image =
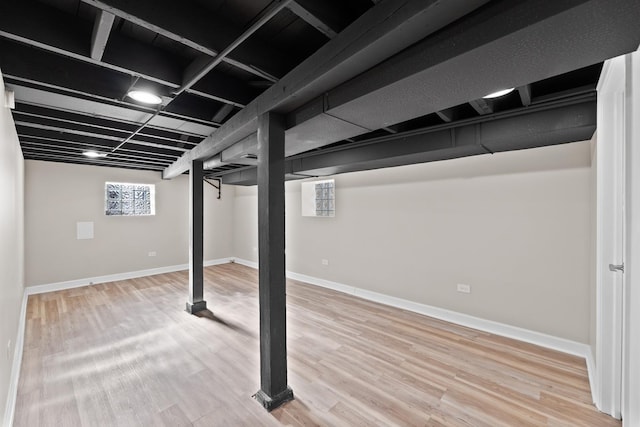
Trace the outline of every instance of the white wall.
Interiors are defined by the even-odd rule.
[[[590,142],[591,158],[590,176],[589,180],[590,190],[590,207],[589,211],[590,217],[590,221],[589,225],[590,231],[590,260],[589,277],[590,313],[589,344],[591,348],[591,354],[592,362],[595,364],[597,336],[597,287],[596,252],[597,238],[596,240],[597,211],[597,134],[595,134]],[[594,365],[591,369],[595,368]]]
[[[0,73],[0,407],[3,415],[0,419],[5,419],[5,412],[10,380],[14,354],[14,348],[17,338],[20,311],[22,302],[24,282],[24,238],[23,234],[24,206],[24,162],[10,110],[4,106],[4,84]]]
[[[172,180],[162,180],[159,173],[133,170],[27,160],[25,168],[26,182],[26,282],[28,286],[53,283],[183,264],[188,263],[189,201],[188,178],[185,174]],[[223,187],[223,199],[217,200],[217,190],[205,183],[205,261],[232,256],[232,236],[234,187]],[[104,187],[106,181],[156,184],[156,215],[145,217],[118,217],[104,215]],[[94,221],[94,240],[76,240],[76,224],[80,221]],[[147,255],[152,251],[157,252],[155,258]]]
[[[287,268],[291,271],[519,327],[583,343],[590,341],[590,142],[565,145],[335,176],[336,184],[336,218],[302,217],[300,213],[300,182],[286,183]],[[237,187],[235,201],[234,252],[237,257],[257,261],[257,200],[255,187]],[[457,283],[472,285],[471,295],[456,292]],[[329,260],[329,266],[322,266],[321,259]]]

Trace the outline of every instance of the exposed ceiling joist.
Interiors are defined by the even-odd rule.
[[[101,10],[97,12],[92,35],[91,44],[90,57],[97,61],[101,60],[108,41],[109,36],[114,22],[115,16],[112,14]]]
[[[531,97],[531,87],[528,83],[527,85],[523,85],[518,87],[517,89],[521,100],[522,105],[526,107],[527,106],[531,105],[532,100]]]
[[[227,104],[227,105],[222,106],[216,113],[213,117],[212,120],[213,122],[222,123],[227,116],[233,111],[233,107],[232,106]]]
[[[452,0],[445,3],[434,0],[424,1],[388,0],[373,7],[289,74],[262,94],[186,155],[164,171],[163,178],[172,178],[188,170],[192,159],[206,159],[218,153],[256,130],[258,115],[274,110],[290,111],[340,83],[358,74],[448,24],[487,1],[477,0],[472,1]]]
[[[485,116],[478,120],[470,120],[366,140],[350,146],[340,147],[316,153],[306,153],[287,160],[285,170],[291,176],[321,176],[427,162],[474,155],[559,144],[589,139],[595,130],[596,122],[596,110],[595,93],[591,97],[579,96],[574,99],[526,109],[495,115],[490,119]],[[223,184],[254,185],[256,181],[256,168],[222,175]]]
[[[332,19],[327,16],[327,6],[324,2],[316,0],[299,0],[291,2],[287,7],[296,15],[330,39],[334,38],[341,28],[333,26],[329,23],[329,19],[335,23],[335,19]]]
[[[0,3],[0,36],[73,59],[163,85],[170,89],[177,89],[182,83],[183,67],[180,60],[155,47],[130,38],[118,33],[111,33],[103,55],[99,60],[92,57],[86,44],[81,41],[91,36],[91,29],[83,26],[72,19],[66,14],[52,7],[38,4],[32,0],[24,0],[18,1],[11,0]],[[242,107],[256,96],[255,90],[243,82],[226,74],[214,70],[188,91],[206,98]],[[29,58],[31,51],[23,51],[20,57]]]
[[[551,77],[559,71],[568,71],[602,61],[610,56],[633,51],[640,41],[640,33],[634,31],[636,19],[640,21],[640,9],[634,7],[634,0],[617,0],[619,8],[605,8],[602,0],[564,1],[548,2],[541,0],[523,3],[495,0],[466,20],[460,20],[431,38],[427,38],[377,66],[339,86],[295,112],[295,120],[286,119],[293,127],[287,129],[285,153],[292,155],[384,127],[423,116],[482,96],[500,87],[517,86]],[[212,139],[208,138],[164,172],[169,176],[184,157],[195,155]],[[556,42],[567,28],[584,35],[561,44]],[[623,29],[624,37],[610,31],[613,27]],[[544,48],[521,49],[534,42]],[[483,114],[491,114],[487,108],[477,108]],[[468,71],[472,64],[476,72],[470,77]],[[241,118],[245,109],[233,118]]]
[[[597,0],[583,0],[511,2],[507,0],[494,0],[467,18],[458,21],[432,37],[427,38],[381,64],[327,93],[325,113],[346,122],[370,129],[402,122],[476,99],[501,87],[516,87],[600,62],[610,57],[630,52],[636,49],[640,41],[640,33],[637,29],[640,12],[634,0],[615,0],[615,6],[611,1]],[[582,35],[558,43],[566,31]]]
[[[235,38],[211,59],[202,64],[201,58],[197,59],[189,65],[183,74],[183,80],[181,86],[172,93],[179,96],[182,92],[191,88],[214,68],[222,62],[237,49],[253,35],[257,31],[271,19],[292,2],[292,0],[279,0],[271,3],[269,7],[259,16],[255,20],[252,25]]]
[[[69,94],[54,86],[51,91],[46,91],[41,88],[35,88],[23,85],[22,80],[10,75],[4,74],[5,80],[15,93],[16,103],[23,104],[76,114],[87,117],[90,122],[94,118],[118,122],[137,127],[141,122],[145,121],[153,114],[154,110],[98,97],[89,99]],[[210,134],[216,127],[209,124],[205,124],[192,120],[186,120],[174,114],[163,113],[153,120],[149,127],[156,130],[176,133],[202,139],[203,135]],[[42,82],[38,82],[38,86],[42,85]]]
[[[484,115],[493,113],[493,109],[490,103],[487,101],[483,99],[479,99],[475,100],[469,101],[469,105],[480,115]]]
[[[135,1],[119,0],[82,0],[83,2],[107,11],[128,21],[186,45],[204,54],[214,57],[233,41],[243,30],[231,26],[228,22],[220,19],[199,3],[192,0],[183,0],[179,2],[172,0],[139,0]],[[224,59],[224,62],[260,77],[274,81],[289,70],[290,64],[289,60],[274,49],[256,39],[245,43]]]
[[[442,110],[436,111],[436,114],[445,122],[451,122],[455,120],[455,111],[452,109],[446,109]]]

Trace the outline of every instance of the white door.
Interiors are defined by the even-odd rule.
[[[625,87],[626,75],[625,56],[606,61],[598,86],[597,153],[597,244],[596,254],[597,308],[596,380],[595,389],[596,405],[600,410],[617,418],[621,418],[623,354],[623,319],[625,224],[625,151],[626,127],[626,100]]]
[[[640,51],[625,57],[626,75],[626,145],[625,149],[626,165],[626,216],[625,229],[626,227],[624,302],[624,318],[622,389],[622,414],[624,427],[640,426]]]

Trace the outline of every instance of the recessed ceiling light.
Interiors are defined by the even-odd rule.
[[[92,158],[100,158],[108,156],[106,155],[108,154],[99,152],[91,150],[90,150],[88,151],[84,151],[82,154],[87,157]]]
[[[506,95],[510,93],[515,89],[513,88],[507,88],[509,89],[505,89],[494,92],[489,94],[485,96],[482,97],[485,99],[491,99],[499,97]]]
[[[133,90],[128,92],[128,96],[137,101],[148,104],[158,104],[162,103],[162,99],[158,96],[152,93],[146,91],[138,90]]]

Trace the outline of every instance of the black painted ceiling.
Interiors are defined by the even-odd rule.
[[[13,114],[25,158],[50,161],[162,171],[208,136],[235,114],[377,4],[370,0],[295,0],[283,7],[279,1],[261,0],[2,0],[0,7],[0,66],[8,89],[15,91],[16,106]],[[323,151],[334,152],[371,141],[384,141],[386,137],[477,120],[487,121],[509,112],[573,97],[593,96],[602,65],[598,62],[571,71],[520,86],[511,94],[494,100],[470,99],[465,103],[311,150],[312,154]],[[201,78],[185,87],[185,82],[206,63],[233,44],[239,37],[273,10],[278,11]],[[133,87],[150,89],[165,98],[161,108],[144,105],[127,97],[127,92]],[[217,164],[207,175],[219,177],[250,168],[250,162]],[[105,158],[89,159],[81,153],[90,149],[110,154]]]

